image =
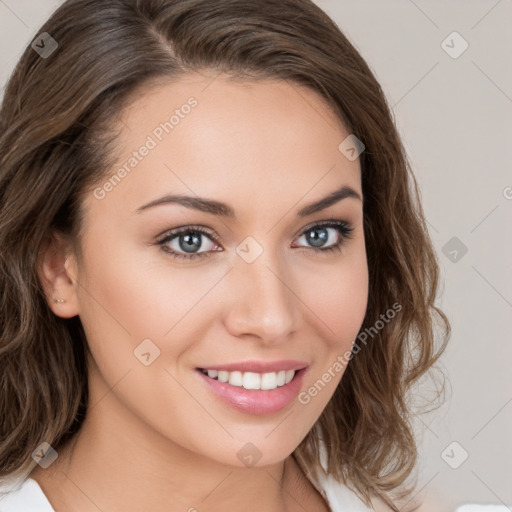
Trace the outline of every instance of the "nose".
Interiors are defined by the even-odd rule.
[[[227,309],[225,320],[226,327],[230,334],[237,337],[246,336],[254,336],[267,345],[275,345],[286,341],[293,332],[298,330],[302,319],[299,295],[300,291],[293,279],[291,269],[283,270],[284,265],[280,265],[277,258],[267,256],[270,251],[264,251],[256,261],[248,263],[240,258],[235,262],[235,267],[228,275],[229,280],[227,293],[230,298],[226,304]]]

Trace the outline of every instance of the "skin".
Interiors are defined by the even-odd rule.
[[[118,147],[118,164],[111,169],[113,174],[157,127],[193,95],[199,104],[102,200],[89,193],[84,197],[85,222],[82,263],[59,236],[42,252],[40,273],[53,313],[65,319],[79,314],[93,357],[89,362],[90,404],[81,430],[48,469],[37,467],[32,473],[57,511],[209,510],[281,511],[329,509],[291,455],[316,422],[343,376],[344,367],[306,406],[295,401],[277,413],[256,416],[230,408],[208,391],[194,368],[247,360],[299,360],[309,365],[301,391],[309,389],[352,345],[363,322],[368,296],[368,278],[361,199],[349,197],[305,218],[297,216],[297,210],[346,184],[362,196],[359,160],[349,161],[337,148],[349,133],[322,98],[309,89],[281,81],[237,82],[224,75],[190,74],[176,82],[147,86],[119,116],[122,130]],[[192,225],[203,225],[213,236],[202,236],[199,252],[211,253],[196,260],[174,259],[156,243],[170,229]],[[137,214],[132,212],[142,205],[171,192],[223,201],[234,209],[237,218],[229,219],[174,204],[160,205]],[[354,232],[342,242],[342,251],[318,252],[307,238],[309,224],[335,218],[349,223]],[[134,349],[147,337],[160,349],[160,356],[146,367],[134,355]],[[250,235],[264,251],[253,263],[247,263],[235,250]],[[253,443],[262,455],[256,466],[246,467],[236,455],[247,442]],[[325,246],[333,245],[343,236],[329,226]],[[182,253],[178,236],[166,246]],[[53,296],[65,299],[64,303],[53,303]]]

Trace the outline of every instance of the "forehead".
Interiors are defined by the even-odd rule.
[[[118,143],[116,163],[109,175],[118,175],[103,201],[126,213],[164,193],[180,193],[215,198],[240,208],[258,204],[267,206],[278,201],[284,205],[298,202],[303,196],[306,203],[346,184],[361,192],[359,160],[349,161],[337,148],[349,134],[340,120],[322,97],[308,88],[280,80],[235,80],[226,75],[189,74],[173,82],[162,82],[140,89],[129,104],[118,116],[121,133]]]

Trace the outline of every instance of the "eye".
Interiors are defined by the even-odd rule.
[[[212,233],[200,226],[188,226],[185,228],[178,228],[167,233],[165,237],[157,242],[164,252],[175,258],[194,259],[201,258],[207,256],[212,252],[219,252],[219,247],[216,242]],[[328,221],[319,221],[306,228],[298,240],[304,238],[305,242],[312,245],[311,249],[316,252],[340,251],[345,239],[351,238],[353,228],[347,221],[332,219]],[[207,249],[201,252],[197,251],[203,247],[202,238],[208,239],[213,248]]]
[[[304,238],[307,243],[312,245],[312,250],[319,252],[340,251],[345,240],[351,238],[353,231],[353,227],[349,225],[346,221],[332,219],[329,221],[319,221],[306,228],[303,235],[297,240]]]
[[[184,229],[177,229],[170,232],[161,240],[157,243],[161,246],[163,251],[176,258],[194,259],[206,256],[209,252],[196,252],[194,251],[202,246],[202,237],[208,237],[212,243],[213,236],[206,230],[199,226],[189,226]],[[174,247],[170,246],[171,243],[175,243]],[[178,251],[185,251],[183,253]]]

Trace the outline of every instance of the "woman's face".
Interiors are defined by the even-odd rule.
[[[287,457],[308,433],[334,393],[365,315],[368,287],[359,160],[350,160],[337,148],[349,134],[321,98],[308,89],[279,81],[235,82],[222,75],[215,78],[193,74],[176,83],[150,87],[119,116],[123,130],[119,141],[118,160],[107,178],[86,196],[82,266],[73,259],[66,266],[75,283],[73,300],[54,306],[56,311],[74,307],[83,324],[94,360],[90,368],[91,405],[109,396],[117,406],[102,410],[103,420],[135,439],[144,432],[159,440],[161,450],[181,449],[232,466],[272,464]],[[336,201],[324,200],[346,186]],[[209,377],[198,369],[214,370]],[[233,371],[221,370],[231,364]]]

